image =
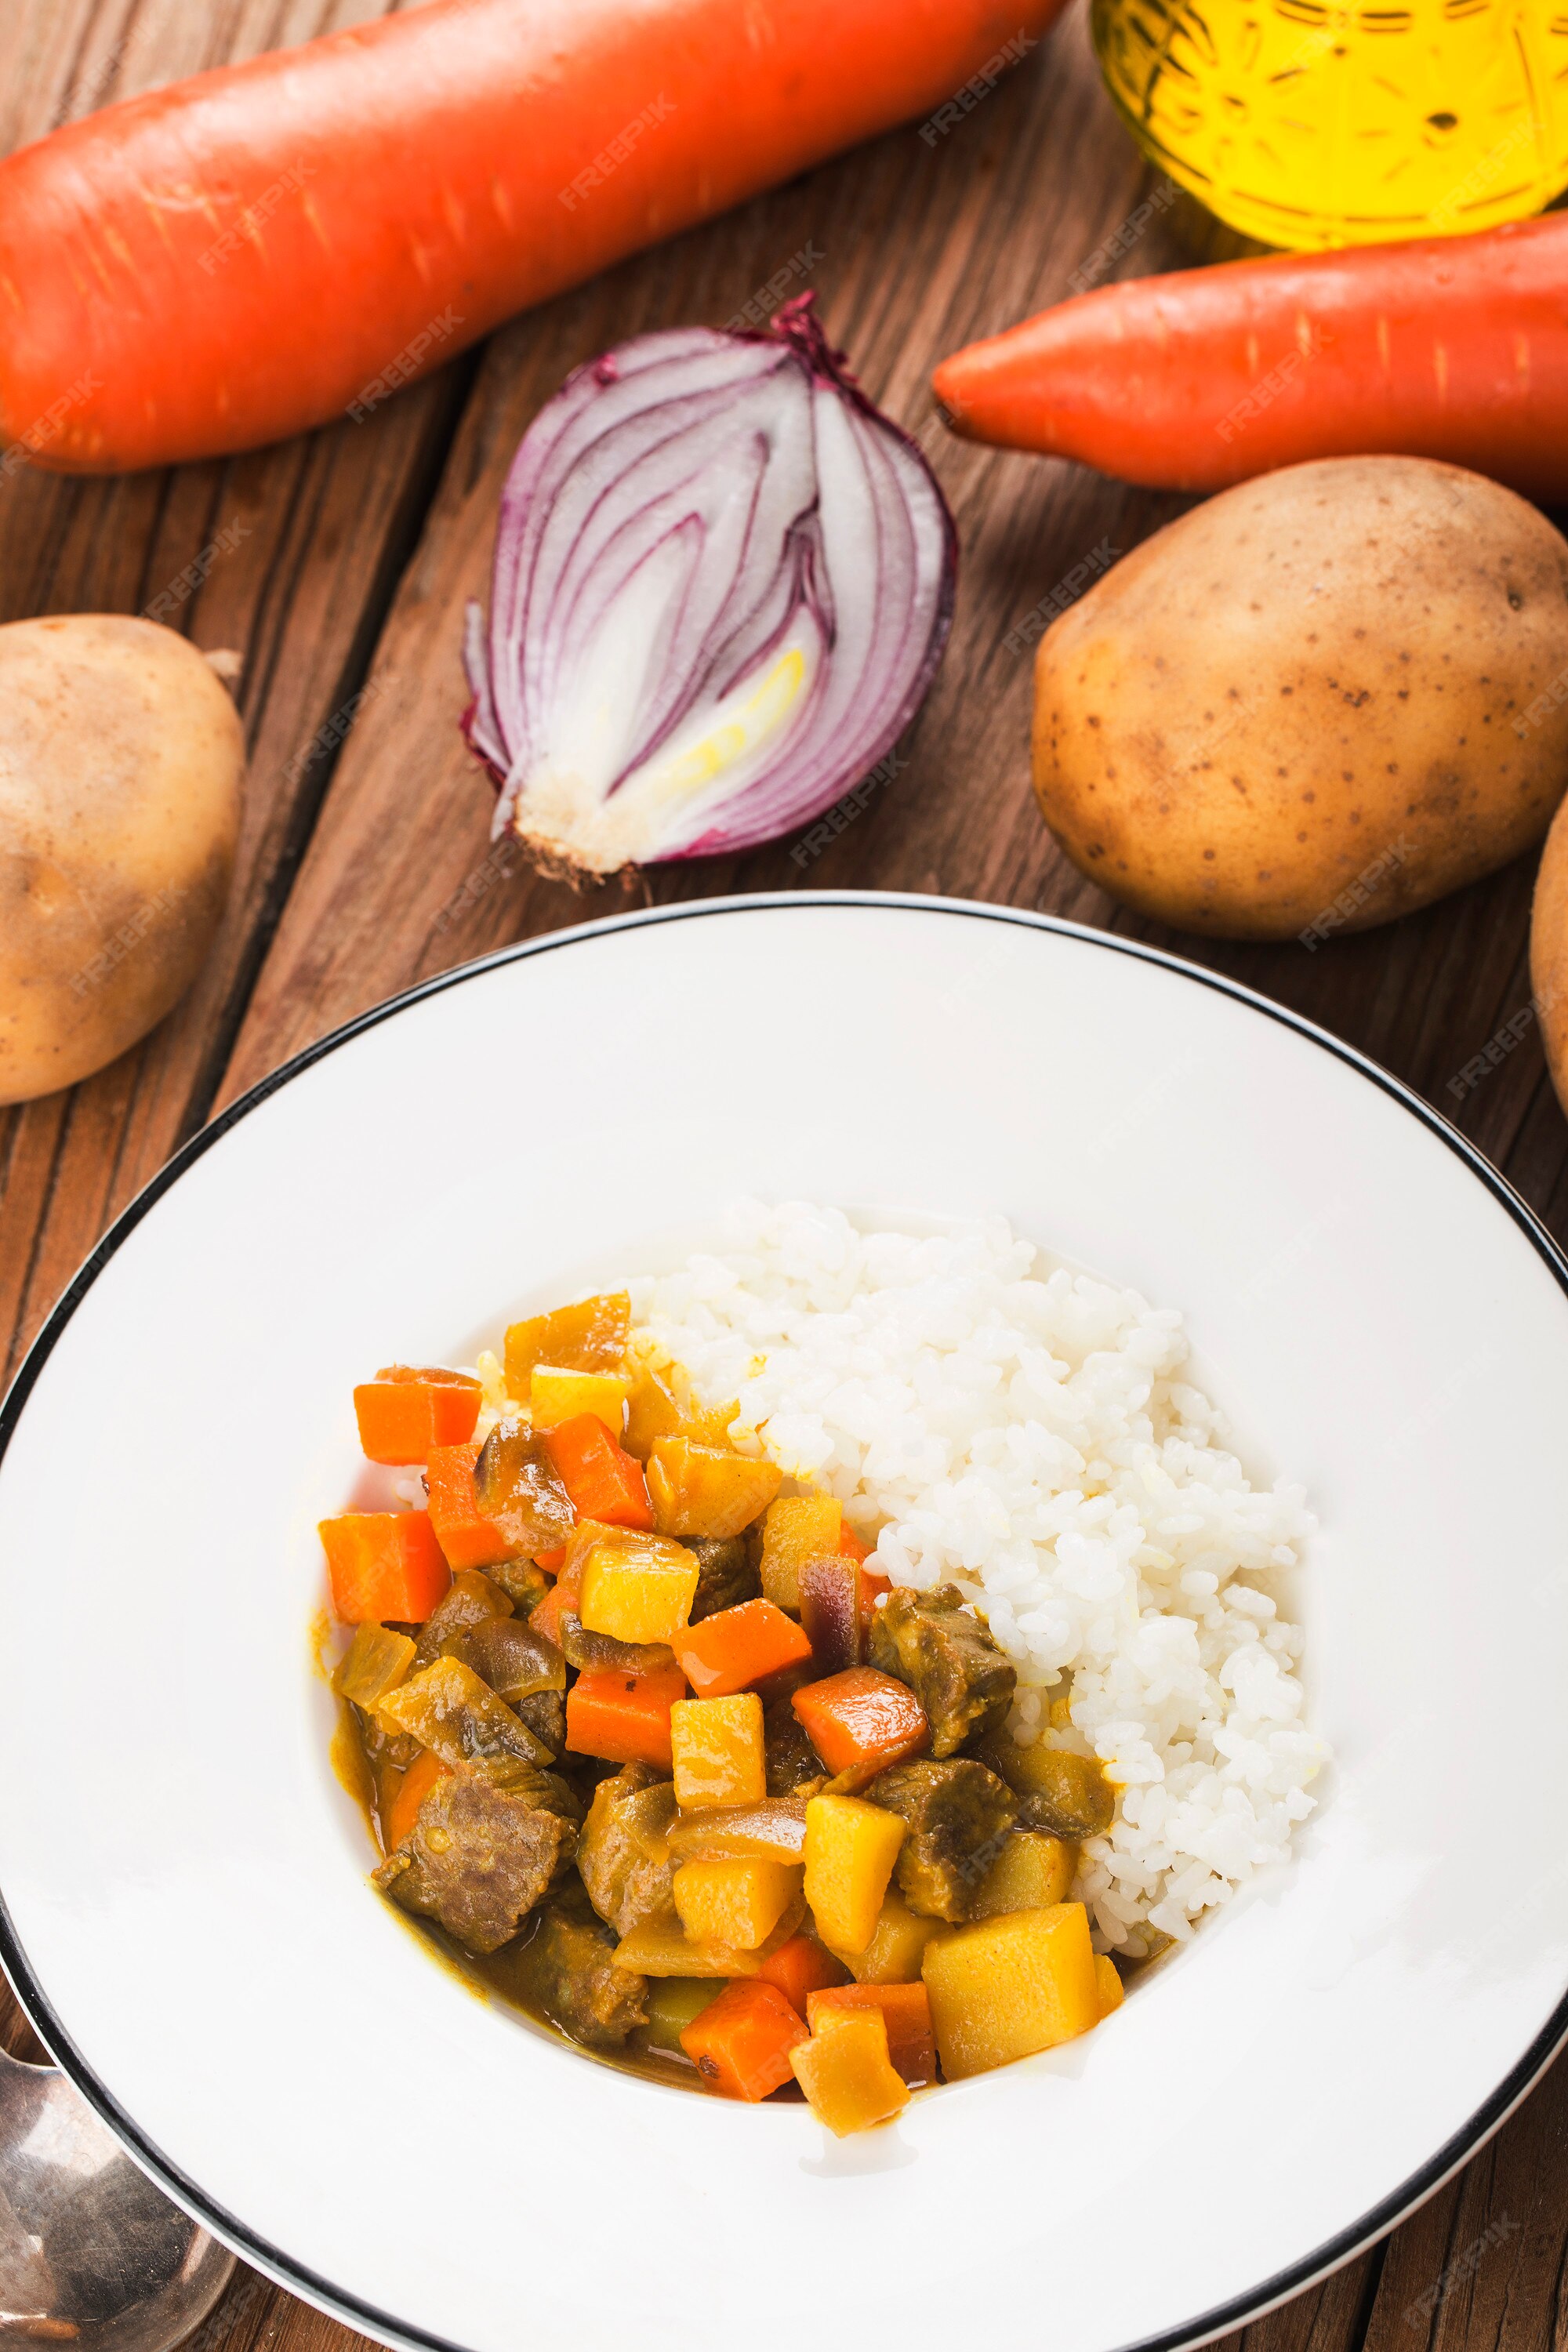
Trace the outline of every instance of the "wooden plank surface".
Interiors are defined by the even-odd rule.
[[[30,473],[0,486],[0,619],[64,609],[139,610],[237,522],[244,528],[178,611],[197,645],[237,648],[252,768],[240,876],[220,947],[193,996],[144,1046],[73,1093],[0,1116],[0,1349],[11,1364],[103,1225],[203,1117],[314,1036],[401,986],[492,947],[633,902],[620,883],[574,893],[488,844],[490,792],[457,734],[466,694],[458,653],[465,601],[486,594],[497,495],[521,431],[572,364],[632,332],[694,319],[721,324],[781,272],[817,289],[826,320],[874,395],[921,438],[955,508],[964,550],[955,632],[942,677],[900,752],[906,764],[817,857],[792,844],[649,877],[654,899],[816,885],[933,890],[1047,909],[1170,945],[1295,1006],[1406,1078],[1478,1140],[1560,1234],[1568,1229],[1568,1138],[1527,1013],[1528,861],[1398,926],[1323,947],[1235,947],[1171,935],[1119,909],[1064,863],[1036,816],[1027,781],[1028,663],[1005,639],[1040,598],[1101,544],[1123,552],[1183,506],[1068,467],[952,443],[933,418],[925,384],[936,356],[1051,300],[1156,184],[1111,119],[1089,58],[1079,5],[1049,41],[934,150],[906,130],[620,269],[504,331],[481,355],[375,415],[236,463],[106,484],[61,484]],[[1529,2352],[1561,2340],[1561,2280],[1568,2240],[1568,2073],[1557,2069],[1460,2178],[1378,2249],[1244,2332],[1250,2352]],[[13,0],[0,17],[0,146],[174,73],[379,12],[362,0]],[[349,2333],[241,2270],[199,2352],[342,2352]],[[1163,209],[1107,274],[1141,275],[1181,258],[1179,215]],[[308,749],[349,706],[358,710],[342,751]],[[1511,1024],[1518,1038],[1476,1074],[1475,1058]]]

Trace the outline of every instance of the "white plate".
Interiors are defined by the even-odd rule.
[[[830,894],[679,907],[551,937],[433,982],[315,1047],[196,1139],[119,1223],[42,1335],[0,1423],[0,1863],[5,1961],[46,2042],[148,2168],[249,2261],[388,2342],[602,2352],[850,2352],[878,2342],[929,2352],[1006,2326],[1067,2352],[1212,2336],[1299,2288],[1387,2227],[1474,2149],[1542,2070],[1568,2025],[1568,1873],[1557,1859],[1568,1799],[1568,1268],[1504,1182],[1419,1102],[1342,1046],[1230,984],[1123,941],[993,908]],[[323,1594],[313,1525],[356,1481],[350,1385],[385,1360],[439,1360],[585,1278],[625,1272],[745,1191],[948,1214],[1002,1210],[1030,1235],[1185,1310],[1220,1400],[1249,1435],[1253,1467],[1304,1477],[1322,1522],[1303,1583],[1312,1708],[1339,1760],[1293,1866],[1218,1920],[1081,2044],[915,2100],[897,2128],[836,2146],[801,2107],[747,2109],[629,2079],[557,2045],[445,1973],[366,1886],[367,1832],[327,1767],[328,1694],[312,1674],[309,1622]]]

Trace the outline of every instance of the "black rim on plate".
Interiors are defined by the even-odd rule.
[[[72,1279],[35,1340],[0,1407],[0,1465],[43,1364],[99,1274],[142,1220],[189,1166],[289,1081],[366,1031],[425,999],[520,960],[578,946],[605,935],[656,924],[814,908],[886,909],[993,921],[1071,939],[1084,946],[1152,964],[1249,1007],[1337,1057],[1398,1102],[1469,1169],[1525,1234],[1566,1297],[1568,1262],[1536,1215],[1492,1163],[1416,1093],[1360,1052],[1294,1012],[1222,975],[1155,948],[1054,917],[973,901],[872,891],[797,891],[689,902],[613,917],[513,945],[408,988],[314,1042],[256,1084],[186,1142],[123,1211]],[[340,2288],[274,2247],[218,2205],[145,2137],[79,2053],[34,1973],[0,1888],[0,1960],[34,2028],[74,2085],[160,2186],[254,2267],[356,2329],[426,2352],[468,2352],[450,2339],[408,2324]],[[1415,2173],[1358,2221],[1290,2265],[1220,2306],[1121,2348],[1119,2352],[1178,2352],[1231,2331],[1312,2285],[1386,2234],[1468,2160],[1529,2093],[1568,2037],[1567,1989],[1545,2025],[1480,2107]]]

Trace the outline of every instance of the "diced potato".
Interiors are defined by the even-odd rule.
[[[791,2052],[791,2066],[816,2117],[840,2137],[889,2121],[909,2103],[910,2090],[890,2063],[885,2020],[876,2010],[824,2011],[811,2039]]]
[[[1126,1996],[1121,1978],[1111,1958],[1106,1954],[1096,1954],[1094,1965],[1099,1999],[1099,2013],[1101,2020],[1121,2007]]]
[[[597,1295],[542,1316],[528,1318],[510,1327],[505,1334],[504,1360],[506,1386],[519,1401],[528,1398],[532,1368],[537,1362],[581,1370],[612,1371],[621,1364],[630,1329],[630,1303],[627,1292]]]
[[[950,2082],[1068,2042],[1100,2020],[1100,1994],[1086,1911],[1081,1904],[1064,1904],[970,1924],[931,1944],[921,1963],[943,2072]]]
[[[665,1978],[651,1983],[646,1999],[647,2022],[641,2037],[647,2046],[684,2058],[679,2036],[717,1996],[719,1986],[713,1979]]]
[[[873,1940],[892,1871],[908,1828],[899,1815],[855,1798],[826,1794],[808,1800],[804,1853],[805,1897],[823,1941],[840,1957],[865,1952]]]
[[[757,1518],[777,1494],[783,1474],[773,1465],[678,1436],[657,1441],[646,1465],[648,1494],[659,1531],[668,1536],[721,1539],[739,1535]]]
[[[763,1596],[780,1608],[797,1614],[800,1607],[798,1574],[802,1563],[837,1551],[842,1528],[842,1507],[833,1496],[800,1496],[777,1498],[769,1505],[763,1528],[761,1574]]]
[[[631,1538],[597,1542],[589,1552],[584,1570],[578,1614],[584,1630],[635,1644],[669,1643],[687,1624],[700,1573],[700,1562],[690,1551],[679,1544],[626,1531]]]
[[[632,1374],[624,1446],[640,1461],[646,1462],[655,1444],[665,1437],[685,1436],[708,1446],[723,1447],[728,1444],[727,1432],[739,1412],[738,1400],[731,1399],[710,1408],[699,1404],[691,1393],[689,1380],[681,1368],[672,1365],[658,1372],[642,1364]]]
[[[1025,1830],[1009,1834],[973,1902],[970,1917],[984,1918],[1024,1910],[1049,1907],[1066,1902],[1077,1866],[1077,1848],[1046,1832]]]
[[[766,1782],[762,1699],[752,1691],[718,1698],[676,1701],[670,1714],[673,1774],[678,1803],[683,1811],[705,1808],[759,1804],[766,1796]]]
[[[889,1889],[883,1902],[871,1939],[863,1952],[835,1951],[835,1955],[858,1983],[912,1983],[920,1980],[924,1952],[932,1940],[952,1931],[940,1920],[912,1913],[898,1891]]]
[[[800,1867],[763,1860],[694,1861],[679,1867],[673,1877],[673,1897],[687,1937],[701,1942],[726,1944],[744,1950],[755,1950],[766,1941],[800,1888]]]
[[[492,1778],[502,1778],[516,1766],[549,1767],[555,1757],[505,1701],[468,1666],[455,1658],[443,1657],[383,1696],[376,1712],[394,1730],[405,1732],[453,1768],[467,1767]]]
[[[406,1679],[417,1649],[415,1641],[374,1622],[358,1624],[352,1641],[332,1678],[333,1686],[340,1696],[364,1708],[373,1709],[383,1696]]]
[[[620,1373],[582,1370],[536,1363],[530,1375],[530,1402],[534,1426],[545,1431],[584,1412],[595,1415],[618,1440],[622,1432],[630,1384],[629,1377]]]
[[[668,1914],[638,1923],[621,1940],[612,1957],[615,1964],[652,1978],[721,1979],[756,1976],[763,1961],[760,1954],[721,1945],[699,1943],[687,1937],[677,1916]]]

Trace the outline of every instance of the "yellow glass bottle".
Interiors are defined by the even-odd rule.
[[[1568,184],[1568,0],[1403,0],[1403,5],[1350,5],[1347,0],[1092,0],[1094,42],[1112,99],[1150,157],[1232,227],[1272,246],[1303,249],[1482,229],[1538,212]]]

